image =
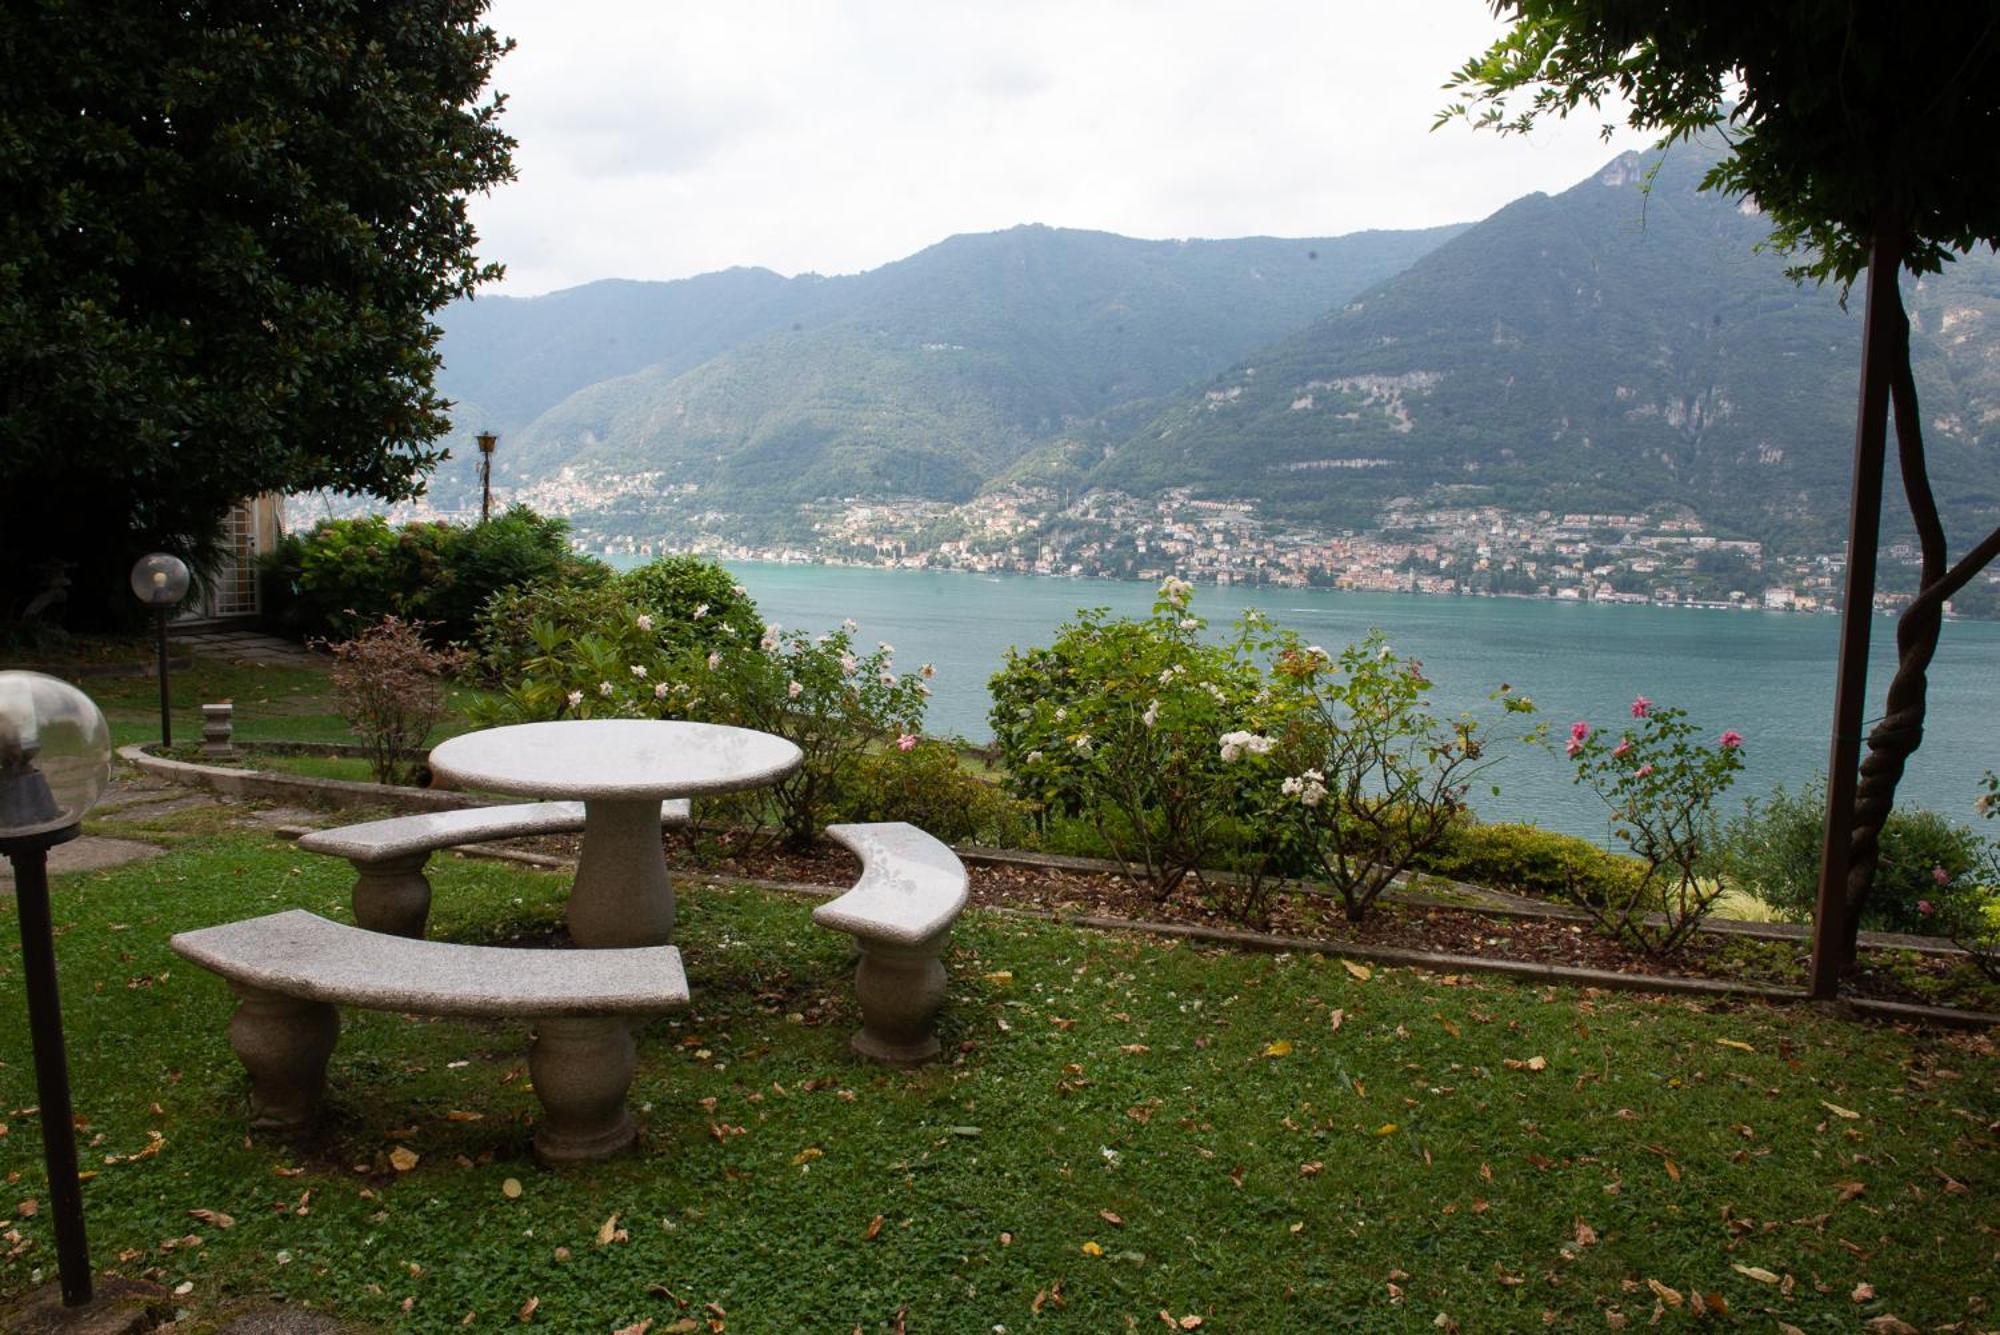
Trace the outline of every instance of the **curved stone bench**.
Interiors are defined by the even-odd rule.
[[[951,926],[969,898],[965,868],[951,849],[914,825],[902,822],[828,826],[826,834],[861,858],[864,872],[851,890],[813,910],[817,925],[854,935],[862,952],[854,983],[864,1022],[851,1041],[852,1049],[867,1060],[912,1065],[939,1054],[934,1021],[945,991],[945,974],[940,958]]]
[[[432,853],[450,847],[513,838],[580,832],[585,828],[585,805],[581,802],[534,802],[415,814],[316,831],[297,840],[300,848],[349,860],[358,875],[351,895],[355,921],[366,930],[404,937],[422,938],[433,893],[424,869]],[[685,825],[689,819],[689,801],[679,798],[661,804],[661,823],[666,829]]]
[[[624,1100],[636,1065],[629,1016],[656,1013],[686,1004],[689,994],[678,950],[673,946],[596,950],[541,950],[460,945],[387,936],[294,910],[177,934],[169,943],[180,956],[225,978],[240,999],[228,1036],[251,1081],[251,1126],[286,1133],[308,1126],[324,1090],[326,1069],[339,1033],[338,1006],[432,1015],[530,1018],[536,1022],[528,1060],[534,1088],[545,1113],[533,1140],[544,1161],[591,1160],[631,1146],[637,1132]]]

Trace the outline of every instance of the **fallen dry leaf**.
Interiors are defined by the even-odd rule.
[[[1342,1026],[1346,1017],[1344,1009],[1336,1008],[1330,1014],[1330,1029],[1337,1032]]]
[[[186,1213],[191,1217],[216,1228],[226,1230],[234,1226],[235,1220],[228,1214],[207,1209],[191,1209]]]
[[[1775,1284],[1779,1282],[1779,1276],[1773,1272],[1760,1267],[1746,1266],[1739,1264],[1732,1264],[1732,1270],[1758,1282],[1768,1284]]]
[[[1107,1209],[1098,1211],[1100,1218],[1115,1227],[1123,1227],[1124,1221],[1121,1216],[1114,1212]]]
[[[1753,1053],[1756,1051],[1755,1047],[1748,1043],[1739,1040],[1724,1038],[1716,1039],[1718,1045]]]
[[[1369,966],[1350,960],[1342,959],[1342,963],[1346,971],[1357,980],[1365,982],[1372,978],[1372,970]]]
[[[483,1120],[485,1115],[481,1112],[454,1109],[449,1111],[445,1114],[446,1120],[456,1122],[470,1122]]]
[[[1291,1041],[1281,1039],[1268,1044],[1263,1050],[1262,1055],[1266,1057],[1280,1058],[1291,1054],[1295,1050]]]
[[[647,1335],[654,1323],[650,1317],[617,1329],[612,1335]]]
[[[389,1161],[397,1172],[410,1172],[418,1163],[421,1157],[418,1153],[404,1146],[399,1145],[389,1154]]]
[[[1668,1307],[1675,1308],[1682,1307],[1684,1300],[1682,1294],[1676,1290],[1654,1279],[1648,1278],[1646,1284],[1659,1300],[1665,1303]]]
[[[1104,1255],[1104,1250],[1102,1246],[1093,1240],[1082,1243],[1080,1250],[1085,1256],[1100,1257]]]
[[[865,1231],[865,1239],[872,1240],[878,1236],[884,1224],[884,1215],[878,1214],[872,1218]]]
[[[524,1191],[521,1182],[517,1179],[511,1177],[504,1180],[501,1186],[501,1191],[504,1197],[511,1200],[519,1198]]]
[[[1886,1314],[1871,1319],[1865,1322],[1863,1328],[1875,1335],[1920,1335],[1917,1328],[1891,1314]]]
[[[1581,1247],[1589,1247],[1598,1244],[1599,1237],[1595,1230],[1587,1223],[1578,1218],[1574,1225],[1574,1235],[1576,1243]]]
[[[1865,1193],[1866,1185],[1860,1181],[1848,1180],[1835,1183],[1838,1193],[1838,1200],[1842,1202],[1850,1201]]]
[[[1876,1292],[1872,1284],[1863,1282],[1857,1284],[1850,1294],[1851,1301],[1860,1304],[1875,1300]]]
[[[824,1153],[818,1146],[808,1146],[792,1157],[791,1162],[793,1166],[800,1166],[823,1157]]]
[[[596,1234],[596,1243],[600,1246],[609,1245],[617,1234],[617,1223],[620,1216],[618,1212],[614,1212],[602,1224]]]
[[[1857,1119],[1861,1116],[1859,1112],[1822,1100],[1822,1106],[1839,1118],[1851,1120]]]
[[[1010,984],[1013,980],[1014,976],[1010,969],[983,974],[983,981],[992,984],[1001,985]]]
[[[539,1297],[531,1296],[523,1304],[517,1313],[518,1320],[523,1323],[532,1322],[539,1305]]]

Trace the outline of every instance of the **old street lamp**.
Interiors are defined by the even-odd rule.
[[[497,435],[490,431],[482,431],[475,436],[481,455],[480,467],[482,487],[481,523],[486,522],[490,518],[492,457],[497,443]]]
[[[155,611],[160,690],[161,744],[163,749],[172,747],[171,736],[167,622],[173,608],[179,605],[189,591],[190,579],[188,567],[180,559],[165,553],[151,553],[139,559],[131,570],[130,584],[135,597]]]
[[[91,1278],[84,1230],[74,1122],[64,1045],[47,878],[47,849],[77,836],[82,818],[100,796],[109,777],[110,735],[103,715],[89,697],[63,681],[30,671],[0,671],[0,852],[13,864],[24,976],[63,1304],[74,1307],[90,1302]]]

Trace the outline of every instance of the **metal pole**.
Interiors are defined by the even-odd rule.
[[[491,496],[490,492],[491,450],[483,450],[481,458],[482,497],[481,524],[489,521]]]
[[[167,630],[168,609],[163,606],[156,609],[158,672],[160,688],[161,745],[163,749],[171,749],[169,665]]]
[[[92,1287],[59,996],[48,889],[47,845],[75,836],[74,825],[54,836],[3,846],[14,867],[23,962],[44,1149],[63,1303],[73,1308],[89,1303]]]
[[[1899,282],[1901,225],[1882,224],[1872,244],[1868,271],[1845,585],[1818,888],[1808,995],[1821,1001],[1834,999],[1847,963],[1848,879],[1863,718],[1885,462],[1891,357],[1896,344],[1892,312],[1898,303],[1891,285]]]

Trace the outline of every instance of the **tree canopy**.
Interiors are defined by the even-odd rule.
[[[1800,258],[1800,272],[1849,284],[1867,265],[1870,242],[1886,222],[1896,226],[1903,264],[1913,272],[1933,272],[1954,253],[2000,243],[2000,176],[1990,170],[1983,149],[2000,135],[2000,9],[1987,0],[1921,0],[1891,5],[1844,0],[1497,0],[1492,9],[1513,24],[1485,53],[1467,62],[1446,85],[1468,95],[1439,115],[1506,132],[1526,132],[1544,115],[1563,116],[1622,98],[1631,127],[1660,133],[1668,144],[1719,127],[1732,149],[1709,174],[1706,186],[1753,199],[1773,221],[1773,243]]]
[[[328,487],[396,500],[414,494],[439,457],[448,406],[433,389],[437,310],[500,273],[477,258],[466,197],[512,179],[511,141],[497,123],[504,99],[482,91],[509,43],[482,22],[485,0],[408,0],[395,4],[25,0],[0,7],[0,503],[0,553],[16,576],[0,620],[35,592],[34,571],[56,560],[74,563],[76,611],[102,617],[130,560],[153,546],[197,556],[232,503],[254,494]]]

